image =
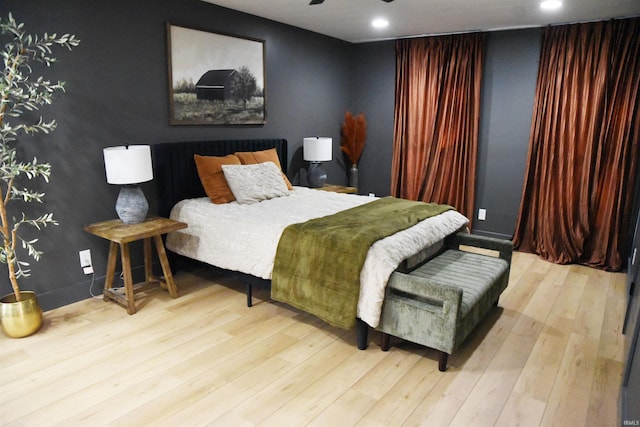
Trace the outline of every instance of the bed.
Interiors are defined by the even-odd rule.
[[[279,246],[284,231],[303,223],[314,221],[353,209],[366,209],[374,202],[382,204],[385,200],[353,195],[333,193],[289,185],[286,194],[281,197],[273,197],[258,203],[241,204],[236,201],[218,204],[212,203],[204,189],[194,161],[194,155],[220,157],[239,152],[257,152],[274,149],[277,154],[282,170],[287,171],[287,141],[283,139],[261,139],[162,143],[153,146],[154,171],[158,197],[158,215],[186,222],[189,228],[167,235],[166,246],[170,253],[209,264],[240,276],[247,286],[247,303],[251,303],[251,287],[257,283],[273,284],[272,297],[312,313],[332,324],[330,318],[326,319],[311,307],[297,305],[297,301],[282,299],[279,284],[283,277],[273,277],[276,254],[283,251]],[[372,244],[366,256],[360,277],[356,319],[358,338],[358,348],[363,349],[368,345],[367,336],[369,327],[377,327],[387,279],[395,269],[409,271],[440,249],[445,237],[465,227],[468,220],[452,209],[429,218],[419,220],[415,225]],[[275,263],[276,267],[289,264],[294,267],[300,254],[289,256],[287,263]]]

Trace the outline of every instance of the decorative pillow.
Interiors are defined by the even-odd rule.
[[[222,157],[196,155],[194,157],[199,177],[206,193],[213,203],[222,204],[235,200],[233,193],[228,185],[222,170],[222,165],[241,165],[240,160],[234,155],[229,155]]]
[[[272,148],[267,150],[250,152],[236,152],[235,155],[239,158],[242,165],[248,165],[261,163],[266,162],[273,162],[282,172],[282,177],[289,190],[293,189],[292,185],[282,169],[276,149]]]
[[[241,204],[250,204],[282,196],[288,195],[289,191],[282,178],[281,170],[272,162],[264,162],[250,165],[222,165],[222,169],[227,182],[236,200]]]

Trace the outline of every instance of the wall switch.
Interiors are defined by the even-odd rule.
[[[484,221],[485,219],[486,221],[486,209],[479,209],[478,212],[478,220]]]
[[[87,267],[91,267],[92,263],[90,249],[86,249],[79,252],[80,264],[82,268]],[[89,273],[84,273],[87,274],[91,274]]]

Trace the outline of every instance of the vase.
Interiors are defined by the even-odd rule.
[[[31,291],[20,291],[21,301],[17,301],[14,293],[6,295],[0,299],[0,316],[4,333],[8,336],[14,338],[20,338],[32,335],[39,330],[42,324],[42,311],[35,293]]]
[[[352,165],[349,171],[349,186],[351,187],[358,188],[358,169],[357,164],[352,164]]]

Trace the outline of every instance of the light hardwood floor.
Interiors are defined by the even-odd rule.
[[[122,307],[99,299],[89,299],[45,313],[45,327],[35,335],[24,339],[0,338],[0,424],[6,426],[194,426],[198,425],[237,426],[269,425],[276,426],[417,426],[536,426],[541,425],[618,426],[618,397],[623,367],[623,336],[621,332],[625,300],[625,276],[578,266],[557,266],[529,254],[514,253],[511,279],[499,305],[457,353],[450,357],[447,373],[438,372],[436,352],[394,339],[389,353],[380,351],[380,333],[370,332],[370,346],[365,352],[355,349],[355,332],[332,328],[310,316],[267,300],[267,291],[257,291],[255,307],[247,309],[242,285],[216,274],[204,271],[176,274],[180,297],[172,300],[165,291],[154,291],[138,300],[138,313],[130,317]]]

